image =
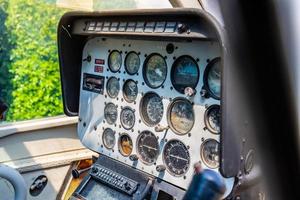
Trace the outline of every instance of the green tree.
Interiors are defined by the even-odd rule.
[[[4,100],[7,103],[9,103],[11,98],[10,97],[11,85],[9,80],[10,80],[9,68],[10,62],[10,51],[12,47],[9,41],[9,32],[6,27],[5,23],[7,16],[8,0],[0,0],[0,31],[1,29],[0,38],[0,99]]]
[[[11,30],[10,37],[10,42],[14,47],[10,53],[11,62],[9,68],[9,72],[12,78],[11,81],[12,88],[11,95],[10,107],[7,118],[10,121],[31,119],[40,117],[57,115],[63,112],[62,107],[61,92],[58,59],[57,53],[56,34],[57,24],[64,10],[56,8],[54,4],[46,3],[40,0],[9,0],[8,9],[7,8],[8,15],[5,23],[8,30]]]

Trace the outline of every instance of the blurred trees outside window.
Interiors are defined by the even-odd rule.
[[[0,0],[0,72],[0,97],[10,106],[7,115],[7,121],[12,121],[25,120],[49,116],[55,116],[63,113],[60,81],[56,37],[57,26],[59,19],[66,10],[56,7],[55,1],[47,0]]]
[[[154,0],[150,1],[140,0],[45,0],[0,0],[0,98],[9,106],[6,121],[16,121],[34,119],[44,117],[48,117],[63,114],[59,67],[57,51],[57,26],[60,18],[67,10],[89,10],[122,9],[170,7],[169,0]]]

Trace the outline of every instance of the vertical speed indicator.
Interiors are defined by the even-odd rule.
[[[170,140],[165,146],[163,152],[163,159],[167,169],[169,173],[175,176],[181,176],[185,174],[188,170],[190,165],[190,155],[188,149],[183,142],[180,141],[175,139],[176,140]]]

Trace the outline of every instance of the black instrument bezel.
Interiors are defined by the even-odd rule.
[[[217,100],[221,100],[221,97],[219,97],[214,94],[211,90],[208,83],[208,75],[210,71],[210,70],[213,66],[215,63],[220,62],[221,65],[221,58],[219,57],[215,57],[217,58],[212,59],[207,65],[205,68],[203,79],[203,88],[208,92],[208,96],[213,98]],[[220,95],[221,96],[221,92]]]
[[[166,60],[161,54],[157,53],[151,53],[151,54],[147,56],[143,64],[143,77],[144,81],[148,87],[153,88],[151,89],[156,89],[162,86],[165,82],[167,78],[168,72],[168,68]],[[146,69],[147,65],[150,58],[154,56],[158,56],[162,58],[166,67],[166,74],[164,78],[164,80],[159,86],[155,86],[155,87],[150,84],[148,78],[147,80]]]
[[[174,81],[175,71],[175,67],[180,63],[181,59],[185,58],[186,57],[192,60],[195,64],[197,68],[197,74],[198,72],[197,80],[196,84],[195,84],[192,86],[186,86],[188,87],[192,87],[190,88],[196,89],[197,86],[199,82],[200,76],[200,71],[199,66],[196,60],[192,57],[188,55],[183,55],[177,58],[176,59],[172,65],[171,70],[170,77],[171,75],[171,81],[173,86],[175,90],[182,94],[184,94],[184,90],[182,91],[180,90],[174,82],[175,80]]]

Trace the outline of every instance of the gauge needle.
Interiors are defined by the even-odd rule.
[[[147,149],[157,150],[157,149],[147,145],[141,145],[144,147],[149,148]]]
[[[170,158],[171,157],[181,160],[185,160],[184,161],[188,162],[188,160],[184,158],[170,154]]]

